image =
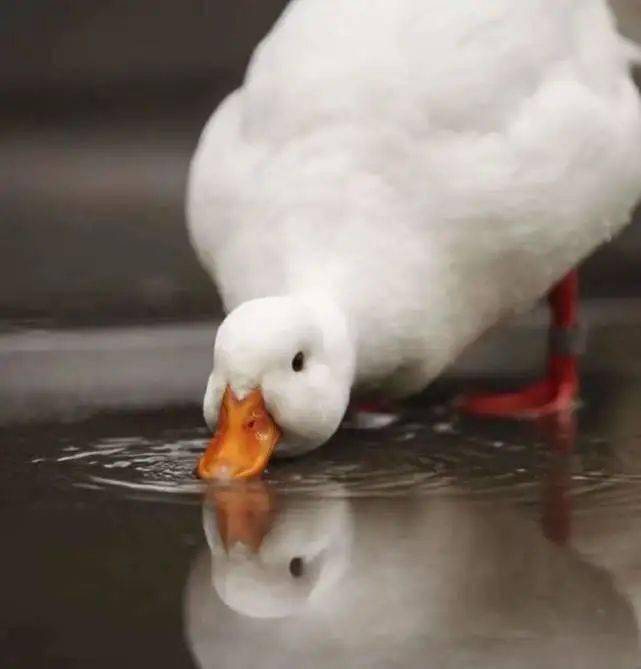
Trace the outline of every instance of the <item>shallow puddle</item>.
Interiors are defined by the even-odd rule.
[[[229,667],[515,667],[640,667],[641,601],[641,393],[636,381],[597,379],[587,385],[585,406],[575,415],[533,423],[469,420],[427,397],[413,404],[397,424],[375,432],[343,428],[330,444],[307,457],[273,463],[263,481],[247,485],[205,486],[191,475],[208,436],[196,411],[94,418],[75,423],[5,429],[0,518],[5,539],[2,559],[3,603],[0,607],[0,653],[3,667],[100,667],[104,666]]]

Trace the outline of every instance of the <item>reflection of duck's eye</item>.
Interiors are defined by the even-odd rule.
[[[295,372],[299,372],[303,370],[305,359],[303,351],[299,351],[295,356],[292,361],[292,368]]]
[[[299,557],[295,557],[290,561],[289,565],[289,569],[290,573],[294,578],[298,578],[302,576],[304,571],[304,564],[303,559]]]

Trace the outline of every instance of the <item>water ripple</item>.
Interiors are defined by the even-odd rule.
[[[324,497],[337,495],[389,497],[406,495],[461,494],[482,497],[503,497],[526,502],[537,497],[546,478],[560,467],[571,484],[571,494],[575,496],[600,495],[604,504],[621,502],[621,494],[628,501],[637,503],[641,473],[624,472],[603,439],[580,435],[573,453],[566,458],[552,457],[550,446],[535,427],[505,423],[488,424],[461,421],[455,416],[439,411],[412,417],[391,427],[375,431],[344,429],[325,447],[305,457],[275,462],[265,476],[282,493]],[[205,486],[193,476],[194,467],[209,437],[205,429],[162,430],[142,436],[128,435],[100,439],[87,443],[67,443],[54,458],[34,458],[38,466],[55,466],[71,485],[139,497],[198,500]]]

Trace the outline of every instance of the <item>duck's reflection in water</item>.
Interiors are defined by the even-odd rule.
[[[615,589],[608,573],[586,561],[564,544],[567,539],[567,498],[563,491],[563,457],[558,458],[548,486],[550,496],[543,513],[545,531],[517,508],[466,500],[460,495],[431,498],[375,499],[341,497],[337,489],[332,496],[319,499],[278,496],[264,483],[210,489],[203,506],[203,522],[209,548],[196,561],[188,582],[185,603],[186,635],[200,668],[288,667],[453,667],[627,669],[638,665],[638,633],[635,618],[627,599]]]
[[[349,503],[343,499],[290,502],[295,500],[276,499],[275,494],[262,482],[258,482],[218,489],[210,488],[203,507],[203,522],[211,559],[211,576],[208,581],[222,602],[235,612],[253,618],[280,618],[304,615],[309,609],[321,604],[348,572],[352,543],[352,518]]]

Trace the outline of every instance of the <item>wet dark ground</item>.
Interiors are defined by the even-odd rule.
[[[198,410],[168,410],[161,413],[104,415],[73,423],[7,427],[3,435],[0,525],[4,539],[0,559],[0,666],[13,668],[139,666],[170,667],[612,667],[639,668],[641,600],[641,379],[618,374],[586,378],[583,405],[576,414],[536,423],[473,420],[456,415],[444,402],[455,390],[447,380],[410,404],[400,422],[377,432],[343,428],[329,445],[306,458],[274,463],[261,486],[206,489],[190,475],[207,437]]]

